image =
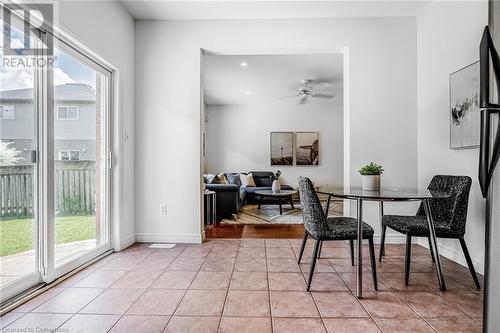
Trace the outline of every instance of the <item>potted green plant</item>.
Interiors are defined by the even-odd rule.
[[[359,171],[362,177],[362,189],[370,191],[380,191],[380,175],[383,173],[384,169],[381,165],[372,162],[362,167]]]

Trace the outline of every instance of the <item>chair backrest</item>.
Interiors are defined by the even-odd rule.
[[[432,179],[428,187],[429,190],[443,191],[451,194],[450,198],[430,200],[433,219],[437,223],[445,224],[454,229],[459,233],[465,234],[465,228],[467,216],[469,194],[472,181],[470,177],[466,176],[435,175]],[[422,204],[421,204],[417,213],[417,215],[425,216],[425,212]]]
[[[299,177],[299,193],[302,212],[305,228],[310,235],[317,238],[327,227],[327,221],[321,204],[316,192],[310,179],[306,177]]]

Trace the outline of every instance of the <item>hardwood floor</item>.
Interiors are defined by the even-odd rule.
[[[209,238],[302,238],[304,234],[304,225],[228,225],[224,224],[224,225],[217,224],[216,226],[210,229],[206,230],[206,237]]]

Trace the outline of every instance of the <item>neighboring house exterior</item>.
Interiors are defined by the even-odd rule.
[[[95,160],[96,142],[96,92],[91,86],[79,83],[73,83],[55,86],[55,111],[54,116],[55,120],[55,147],[54,154],[56,160]],[[33,88],[4,91],[0,91],[0,140],[12,142],[15,149],[21,152],[19,156],[23,158],[20,164],[29,163],[34,143],[35,121],[33,102]]]

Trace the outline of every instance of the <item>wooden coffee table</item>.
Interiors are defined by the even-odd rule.
[[[264,198],[273,198],[277,200],[279,205],[280,211],[280,215],[282,215],[282,202],[284,201],[288,201],[291,206],[292,210],[294,207],[292,197],[294,194],[299,193],[295,190],[282,190],[278,193],[274,193],[270,190],[260,190],[262,191],[257,191],[256,190],[255,195],[260,196],[260,201],[258,207],[258,209],[260,209],[262,204],[263,204]]]

